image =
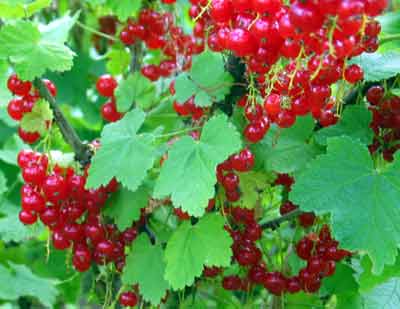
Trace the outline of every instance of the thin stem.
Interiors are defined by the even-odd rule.
[[[282,222],[293,220],[291,219],[295,218],[301,214],[302,214],[302,211],[299,209],[297,209],[285,215],[267,222],[261,225],[261,228],[264,229],[275,229],[279,227]]]
[[[141,66],[141,61],[142,47],[140,42],[136,42],[136,43],[132,45],[129,47],[131,56],[130,71],[130,73],[133,73],[139,71]]]
[[[163,138],[175,136],[181,134],[190,132],[198,130],[202,128],[203,127],[192,127],[194,128],[181,129],[183,130],[176,131],[169,133],[156,136],[156,138]]]
[[[115,42],[119,40],[115,37],[99,31],[93,28],[86,25],[79,21],[76,21],[76,25],[85,30],[92,33],[97,35],[99,36]]]
[[[43,81],[39,78],[36,78],[33,83],[35,87],[39,92],[40,96],[49,102],[51,108],[54,114],[54,119],[58,126],[65,140],[73,149],[76,158],[83,166],[89,164],[92,153],[88,145],[84,144],[80,139],[76,132],[69,123],[62,112],[54,98],[50,93]]]
[[[387,35],[382,38],[379,42],[380,44],[384,44],[392,41],[399,40],[400,40],[400,34],[395,34],[391,35]]]

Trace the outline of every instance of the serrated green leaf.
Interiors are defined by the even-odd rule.
[[[176,93],[175,97],[177,101],[177,102],[182,104],[184,103],[194,95],[199,90],[198,88],[189,77],[187,73],[182,73],[176,78],[175,85],[175,89]]]
[[[29,17],[42,9],[47,7],[51,4],[51,0],[37,0],[30,3],[25,3],[21,1],[4,0],[0,2],[0,18],[16,18]]]
[[[48,70],[62,72],[68,70],[72,67],[74,53],[66,46],[62,43],[56,41],[48,40],[41,33],[36,25],[29,21],[20,20],[13,23],[4,25],[0,30],[0,59],[9,59],[14,65],[17,73],[22,80],[32,80],[36,77],[43,75]],[[57,34],[62,35],[57,28]],[[51,37],[50,32],[45,35]]]
[[[176,207],[180,207],[193,216],[202,216],[208,204],[208,200],[214,196],[215,192],[214,186],[216,182],[216,176],[215,171],[217,165],[227,159],[229,155],[240,150],[241,146],[240,136],[232,124],[229,123],[227,117],[223,115],[212,117],[205,125],[202,131],[200,141],[195,141],[192,137],[185,136],[175,143],[169,151],[168,158],[163,164],[160,175],[156,183],[154,194],[155,198],[162,198],[171,195],[172,202]],[[188,186],[189,182],[194,185]],[[196,179],[195,183],[192,179]]]
[[[383,271],[379,276],[375,275],[371,272],[372,268],[372,261],[367,257],[369,256],[364,256],[361,260],[361,264],[363,271],[358,279],[360,287],[360,291],[365,292],[369,291],[378,285],[385,283],[393,277],[397,277],[400,278],[400,256],[398,256],[394,265],[386,265]]]
[[[153,145],[154,135],[147,133],[138,135],[137,132],[143,124],[145,117],[144,112],[138,109],[135,109],[125,115],[123,119],[115,123],[109,124],[104,127],[101,138],[101,147],[96,153],[92,159],[86,186],[89,188],[96,188],[106,184],[114,177],[127,188],[134,192],[138,188],[146,176],[147,172],[153,165],[157,151]]]
[[[134,0],[136,1],[128,0],[107,0],[107,4],[113,11],[118,17],[120,21],[125,21],[129,18],[127,17],[135,16],[141,7],[142,5],[142,0]]]
[[[28,132],[38,132],[42,134],[46,132],[47,128],[47,122],[53,120],[53,113],[47,101],[41,98],[40,100],[36,102],[31,112],[24,115],[21,121],[21,125],[22,129]]]
[[[158,305],[169,287],[168,282],[164,279],[165,269],[166,266],[163,257],[164,257],[162,248],[160,244],[152,245],[147,235],[143,233],[132,243],[132,250],[126,260],[126,265],[123,272],[122,279],[124,284],[129,285],[138,284],[139,286],[140,295],[147,301],[154,305]]]
[[[378,81],[387,79],[392,77],[396,75],[400,72],[400,52],[396,51],[388,51],[384,53],[365,53],[359,56],[352,59],[351,62],[352,63],[360,65],[363,69],[364,73],[364,80],[368,82]]]
[[[107,216],[113,219],[119,230],[124,230],[132,225],[133,221],[137,221],[140,217],[141,213],[141,209],[146,207],[150,196],[149,188],[143,183],[135,192],[133,192],[125,188],[118,189],[118,192],[114,193],[108,203],[103,213]]]
[[[146,78],[139,72],[136,72],[130,75],[129,75],[127,79],[121,81],[118,86],[115,93],[116,99],[117,108],[119,112],[124,112],[128,111],[134,102],[141,108],[146,108],[154,104],[155,96],[156,95],[155,86]]]
[[[166,268],[165,277],[171,285],[174,290],[178,290],[193,284],[195,278],[200,276],[203,270],[204,266],[218,266],[225,267],[229,265],[232,254],[231,248],[232,240],[228,233],[224,228],[225,220],[220,214],[208,214],[199,220],[197,224],[193,226],[187,221],[183,222],[174,233],[168,242],[165,252]]]
[[[324,128],[318,131],[315,135],[316,141],[322,145],[326,145],[328,138],[338,136],[348,136],[354,139],[359,139],[363,144],[369,145],[372,141],[374,133],[369,126],[372,120],[372,114],[366,107],[358,105],[353,105],[345,108],[343,115],[339,122],[336,125]]]
[[[69,32],[75,24],[80,14],[79,11],[72,16],[66,15],[58,19],[53,20],[52,22],[46,25],[39,24],[39,30],[42,36],[42,39],[46,41],[51,42],[62,44],[67,41]]]
[[[259,203],[261,199],[262,194],[264,190],[267,186],[269,179],[270,179],[267,174],[260,172],[251,171],[249,172],[239,174],[240,184],[241,197],[237,204],[244,208],[248,208],[251,209],[256,207]]]
[[[119,48],[121,49],[112,49],[106,54],[107,60],[107,62],[106,67],[108,72],[113,75],[118,75],[124,73],[128,69],[131,59],[130,53],[124,48]]]
[[[377,274],[383,271],[385,264],[394,264],[400,241],[400,227],[398,223],[400,219],[400,209],[397,204],[400,199],[400,174],[399,170],[400,159],[397,154],[395,162],[383,170],[376,170],[367,148],[358,141],[352,140],[348,137],[336,137],[328,140],[327,154],[320,156],[309,164],[308,168],[298,176],[289,196],[290,200],[297,204],[305,211],[314,211],[318,214],[331,213],[333,233],[344,248],[359,251],[366,251],[373,262],[373,273]]]
[[[274,171],[282,173],[289,173],[297,171],[301,169],[313,158],[318,154],[318,149],[314,146],[308,143],[313,131],[315,125],[313,119],[310,117],[298,117],[298,118],[294,126],[288,129],[280,129],[276,126],[272,126],[270,130],[263,140],[253,147],[256,153],[256,157],[264,162],[264,169],[267,171]]]
[[[48,307],[52,307],[54,305],[58,291],[55,285],[56,281],[37,277],[36,275],[32,273],[30,269],[23,265],[19,265],[8,262],[8,268],[0,264],[0,278],[1,282],[5,283],[0,290],[0,298],[4,300],[16,300],[22,296],[29,296],[37,298],[41,303]]]
[[[393,88],[395,89],[390,89],[391,94],[395,96],[400,96],[400,88]]]

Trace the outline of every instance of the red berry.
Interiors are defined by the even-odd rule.
[[[96,88],[100,95],[104,96],[105,97],[111,97],[114,95],[114,91],[115,89],[118,85],[116,80],[110,75],[105,74],[105,75],[100,76],[96,84]]]
[[[36,223],[37,219],[37,215],[33,212],[31,211],[21,210],[19,214],[19,219],[23,224],[27,225],[31,225],[35,223]]]
[[[32,87],[32,86],[31,82],[27,81],[23,81],[18,78],[16,74],[12,74],[8,79],[7,84],[7,86],[10,91],[11,92],[16,95],[23,96],[28,95]]]
[[[137,305],[138,301],[137,295],[132,292],[125,292],[121,294],[119,298],[119,302],[122,306],[129,307],[133,307]]]
[[[306,237],[304,237],[297,243],[296,248],[296,252],[299,257],[304,260],[308,260],[311,256],[312,251],[313,247],[314,246],[313,241]]]
[[[40,138],[40,134],[37,132],[28,132],[19,127],[18,130],[18,134],[22,141],[23,141],[28,144],[33,144],[37,142]]]
[[[299,222],[302,227],[306,228],[310,227],[315,223],[316,217],[314,213],[312,212],[307,212],[300,215],[299,216]]]
[[[347,67],[344,73],[345,80],[352,84],[354,84],[360,81],[364,78],[364,74],[363,69],[359,66],[355,64],[354,64]]]
[[[242,280],[237,276],[227,276],[226,278],[225,276],[222,282],[222,285],[225,290],[232,290],[230,291],[240,290],[240,289],[242,285]]]
[[[14,98],[16,99],[12,99],[8,104],[7,109],[9,116],[13,119],[17,121],[19,121],[23,118],[24,112],[24,101],[20,98]]]

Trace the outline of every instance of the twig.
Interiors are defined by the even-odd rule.
[[[119,40],[115,37],[99,31],[86,25],[79,21],[76,21],[76,25],[85,30],[92,33],[109,40],[115,42]]]
[[[285,215],[267,222],[261,225],[261,228],[264,229],[273,229],[273,230],[277,229],[280,225],[282,223],[286,221],[290,221],[291,220],[302,214],[302,211],[299,209],[297,209]]]
[[[88,145],[83,143],[80,139],[76,132],[71,126],[65,117],[54,98],[50,93],[43,81],[39,78],[36,78],[33,83],[35,87],[39,92],[40,96],[49,102],[51,108],[54,114],[54,119],[58,126],[66,142],[72,147],[75,154],[76,160],[80,162],[83,166],[87,165],[90,161],[92,153]]]
[[[139,71],[141,66],[141,59],[142,47],[140,42],[136,42],[136,43],[130,46],[131,61],[130,66],[130,73],[133,73]]]

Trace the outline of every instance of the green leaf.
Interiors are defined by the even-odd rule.
[[[128,0],[108,0],[107,2],[108,8],[109,6],[118,17],[120,21],[125,21],[131,16],[135,16],[138,12],[142,5],[142,0],[134,0],[136,1]]]
[[[162,198],[171,195],[172,201],[175,207],[179,207],[193,216],[202,216],[208,204],[208,200],[214,196],[215,192],[214,186],[216,182],[216,176],[215,171],[217,165],[225,160],[232,154],[240,150],[241,146],[240,136],[232,124],[229,123],[226,115],[220,115],[212,118],[205,125],[202,131],[200,140],[196,141],[192,138],[188,136],[183,137],[173,145],[169,151],[168,158],[164,163],[161,169],[160,175],[156,183],[154,194],[155,198]]]
[[[376,170],[367,148],[358,141],[352,140],[348,137],[335,138],[328,139],[327,154],[320,156],[309,164],[308,168],[298,176],[289,197],[292,201],[306,211],[314,211],[318,214],[331,213],[333,232],[335,237],[341,244],[345,248],[358,251],[366,251],[373,262],[373,274],[382,272],[385,264],[394,264],[400,240],[400,228],[398,224],[400,217],[400,209],[398,203],[400,199],[400,160],[398,155],[395,162],[383,170]]]
[[[22,150],[26,149],[30,149],[30,147],[22,142],[18,135],[15,134],[8,139],[7,139],[3,146],[3,147],[0,151],[0,160],[4,161],[6,163],[13,165],[17,165],[17,159],[18,153]]]
[[[365,106],[357,105],[353,105],[345,108],[343,115],[339,122],[336,125],[324,128],[318,131],[315,135],[316,141],[322,145],[326,145],[327,139],[332,137],[339,136],[348,136],[354,139],[358,139],[364,144],[369,145],[372,141],[374,135],[372,131],[369,126],[372,120],[372,114]]]
[[[160,244],[152,245],[147,235],[143,233],[132,243],[132,250],[126,260],[126,265],[123,272],[122,279],[124,284],[129,285],[138,284],[140,293],[143,298],[155,306],[159,304],[169,288],[169,284],[164,278],[165,270],[166,266],[163,257],[163,252],[164,253]]]
[[[378,81],[387,79],[392,77],[398,74],[400,70],[400,52],[396,51],[387,51],[389,52],[381,53],[376,52],[374,53],[365,53],[359,56],[352,59],[351,62],[359,65],[363,68],[364,74],[364,80],[368,82]]]
[[[396,309],[400,308],[400,278],[391,278],[391,279],[382,284],[379,285],[370,291],[362,294],[363,298],[363,309],[374,309],[379,308],[392,309]]]
[[[6,201],[0,205],[0,239],[5,242],[9,242],[13,241],[16,242],[20,242],[28,239],[40,233],[44,229],[40,228],[35,230],[22,224],[19,219],[20,206],[14,205],[7,201]]]
[[[74,54],[69,48],[62,43],[52,40],[53,36],[48,32],[44,35],[41,34],[37,26],[29,21],[20,20],[13,23],[4,25],[0,30],[0,59],[8,59],[14,64],[17,74],[24,80],[32,80],[36,77],[43,75],[48,70],[62,72],[70,69],[73,63],[72,59]],[[62,35],[58,29],[55,29],[58,35]],[[63,29],[68,32],[69,29]]]
[[[264,139],[259,143],[253,147],[256,153],[256,157],[264,162],[264,169],[268,171],[274,171],[282,173],[290,173],[304,168],[307,163],[319,153],[316,147],[308,143],[313,131],[315,125],[313,119],[310,117],[298,117],[298,118],[294,126],[288,129],[280,129],[275,126],[272,127]]]
[[[171,285],[174,290],[178,290],[193,284],[195,278],[200,276],[204,266],[219,266],[224,267],[229,266],[232,253],[230,246],[232,245],[232,240],[228,233],[224,228],[225,220],[220,214],[208,214],[199,220],[197,224],[193,226],[187,221],[183,222],[174,233],[168,242],[165,252],[166,268],[165,277]]]
[[[133,221],[137,221],[140,217],[141,213],[141,209],[146,207],[150,196],[149,188],[145,185],[141,185],[135,192],[133,192],[125,188],[118,189],[118,192],[114,193],[108,203],[103,213],[107,216],[113,219],[119,230],[124,230],[132,226]]]
[[[398,34],[400,31],[400,16],[399,12],[389,12],[385,14],[378,17],[377,20],[380,22],[383,34]]]
[[[109,50],[106,55],[107,59],[107,62],[106,67],[108,72],[113,75],[118,75],[124,73],[128,68],[130,63],[131,57],[129,52],[124,48],[116,49],[117,48]]]
[[[183,103],[193,96],[195,96],[195,105],[202,107],[211,106],[213,102],[223,100],[230,90],[233,79],[229,73],[225,71],[225,66],[222,54],[212,52],[208,50],[193,58],[193,64],[190,73],[183,73],[177,77],[175,86],[176,94],[176,99],[179,103]]]
[[[181,73],[176,79],[175,84],[176,98],[177,102],[182,103],[184,103],[199,91],[198,87],[194,83],[190,78],[187,73]]]
[[[125,115],[123,119],[118,122],[106,125],[103,130],[101,137],[101,147],[96,153],[92,159],[92,163],[89,170],[89,176],[86,183],[87,188],[96,188],[107,184],[114,177],[127,188],[135,192],[146,176],[147,172],[153,165],[157,151],[153,145],[154,135],[147,133],[138,135],[137,132],[142,125],[145,118],[144,112],[138,109],[135,109]]]
[[[37,277],[36,275],[32,273],[30,269],[23,265],[19,265],[9,262],[7,267],[0,264],[0,281],[3,282],[2,287],[0,290],[0,298],[4,300],[16,300],[22,296],[29,296],[37,298],[42,304],[50,308],[55,304],[56,298],[58,291],[55,285],[56,281]]]
[[[36,102],[31,112],[24,115],[21,121],[21,125],[22,129],[28,132],[38,132],[42,134],[46,132],[47,128],[47,122],[53,120],[53,113],[47,101],[41,98],[40,100]]]
[[[0,2],[0,17],[3,18],[12,19],[25,17],[29,17],[42,9],[47,7],[51,4],[51,0],[39,0],[33,1],[29,3],[24,3],[27,1],[4,0]]]
[[[369,256],[364,256],[361,260],[361,264],[363,271],[359,277],[358,282],[359,280],[360,290],[364,292],[369,291],[378,285],[388,281],[391,277],[400,277],[400,256],[397,257],[395,264],[391,265],[386,265],[383,271],[380,275],[374,275],[371,270],[372,270],[372,261],[367,257]]]
[[[268,175],[264,173],[260,172],[251,171],[249,172],[239,174],[240,184],[241,197],[237,204],[244,208],[249,208],[251,209],[256,207],[259,203],[261,199],[262,194],[268,183],[270,179]]]
[[[0,200],[2,195],[2,194],[6,192],[7,190],[7,180],[3,172],[0,169]]]
[[[72,16],[66,15],[58,19],[53,20],[52,22],[46,25],[39,24],[39,29],[42,35],[43,40],[45,40],[49,42],[53,42],[57,43],[62,44],[67,41],[69,32],[75,24],[80,14],[79,11]]]
[[[358,289],[358,285],[356,281],[353,276],[354,276],[354,270],[349,266],[344,264],[338,263],[336,265],[336,269],[334,275],[323,280],[323,288],[331,294],[339,294],[346,293],[350,291],[355,291]]]
[[[146,108],[150,106],[154,103],[156,93],[155,90],[155,86],[146,78],[139,72],[135,72],[126,79],[121,81],[118,86],[115,93],[116,99],[117,108],[119,112],[125,112],[129,110],[134,102],[141,108]]]

